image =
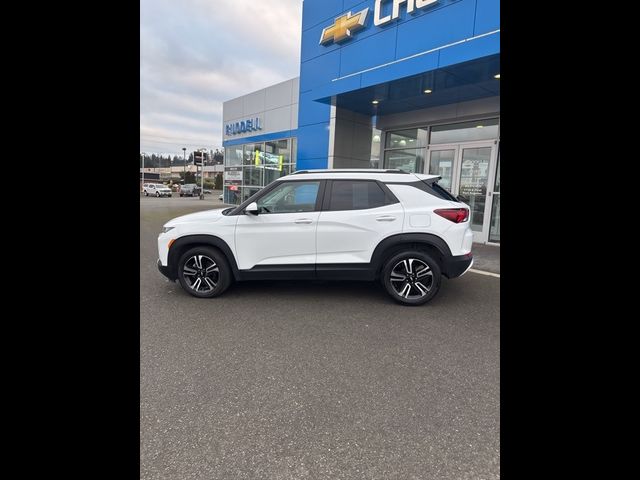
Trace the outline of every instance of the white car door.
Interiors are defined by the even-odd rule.
[[[319,193],[324,181],[300,181],[290,180],[278,182],[277,186],[257,200],[259,211],[258,215],[249,214],[241,215],[236,225],[235,236],[236,251],[239,270],[245,270],[260,265],[314,265],[316,257],[316,230],[319,213]]]
[[[319,217],[317,233],[317,264],[337,264],[366,263],[370,262],[374,249],[383,238],[403,232],[404,210],[400,203],[386,186],[373,180],[333,180],[327,184],[323,209]]]

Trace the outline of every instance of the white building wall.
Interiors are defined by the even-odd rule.
[[[293,130],[297,129],[299,86],[299,78],[294,78],[245,95],[223,103],[223,141],[233,140],[276,132]],[[225,126],[231,124],[256,118],[260,119],[261,129],[227,136]]]

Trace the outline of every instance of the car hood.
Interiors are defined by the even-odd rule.
[[[223,217],[222,211],[226,208],[221,208],[219,209],[209,210],[190,214],[174,218],[168,222],[163,226],[169,227],[185,223],[208,222],[206,221],[214,222],[218,220]]]

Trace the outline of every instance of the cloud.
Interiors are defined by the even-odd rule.
[[[182,146],[192,147],[189,141],[211,149],[222,145],[222,102],[297,76],[299,67],[302,0],[141,0],[141,55],[140,73],[141,81],[141,151],[181,152]]]

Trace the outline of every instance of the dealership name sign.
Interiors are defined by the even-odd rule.
[[[354,14],[350,11],[343,15],[336,18],[333,24],[324,28],[321,35],[320,44],[325,45],[332,43],[339,43],[352,38],[352,34],[364,28],[369,8],[368,7]],[[382,26],[399,18],[400,14],[400,6],[404,4],[407,12],[413,14],[422,9],[437,3],[440,0],[375,0],[374,7],[374,18],[373,22],[375,26]],[[391,4],[391,12],[383,17],[382,11],[384,4]]]
[[[225,125],[225,135],[234,135],[253,131],[262,130],[262,123],[259,117],[249,119],[231,123]]]

